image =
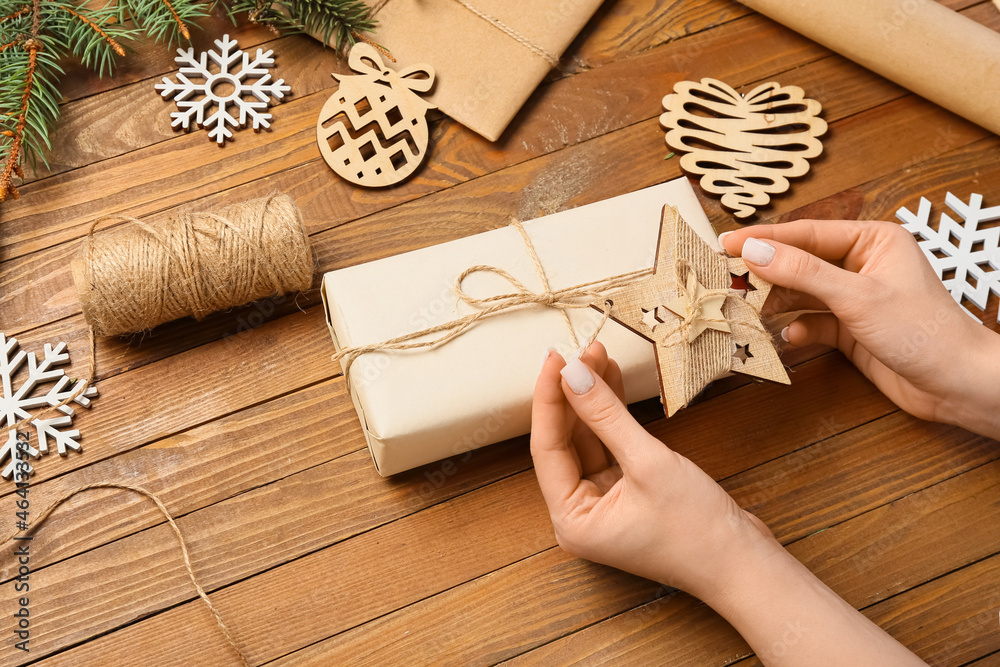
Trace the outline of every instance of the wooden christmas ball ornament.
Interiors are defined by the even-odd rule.
[[[429,91],[434,82],[434,71],[429,65],[418,65],[395,71],[384,64],[378,51],[369,44],[358,42],[349,54],[349,65],[358,75],[332,75],[339,83],[338,89],[322,108],[317,126],[317,138],[321,154],[327,163],[339,176],[354,184],[369,187],[383,187],[398,183],[413,173],[426,156],[429,136],[426,115],[428,109],[437,108],[417,94]]]

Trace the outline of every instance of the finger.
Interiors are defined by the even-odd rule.
[[[840,334],[840,327],[839,320],[833,314],[810,314],[801,316],[787,326],[781,333],[782,337],[791,345],[799,347],[811,344],[819,344],[834,347],[838,346]]]
[[[622,403],[625,404],[625,392],[623,375],[619,366],[614,360],[609,360],[608,367],[603,377],[605,381]],[[605,456],[609,467],[613,466],[617,463],[612,452],[605,446]]]
[[[572,430],[572,444],[578,455],[583,476],[592,475],[609,467],[609,459],[604,445],[585,423],[577,419]],[[609,365],[609,361],[605,347],[600,343],[595,342],[580,358],[585,363],[599,376],[605,374]]]
[[[613,360],[609,360],[607,369],[603,375],[604,380],[622,403],[625,403],[625,392],[623,375],[619,365]]]
[[[571,360],[561,371],[563,393],[579,417],[607,447],[626,473],[639,470],[642,462],[649,456],[652,439],[631,415],[623,403],[608,384],[580,360]]]
[[[608,493],[622,477],[621,469],[617,467],[610,467],[586,477],[588,481],[592,482],[602,496]]]
[[[800,220],[787,223],[770,225],[757,225],[721,235],[720,240],[728,253],[738,255],[746,240],[751,237],[772,240],[798,248],[827,261],[834,262],[844,259],[853,252],[863,251],[867,245],[864,240],[879,223],[847,220]]]
[[[592,368],[596,370],[598,374],[603,374],[607,366],[609,359],[605,346],[597,340],[590,347],[585,350],[581,347],[579,357]]]
[[[786,312],[808,310],[829,310],[828,306],[815,296],[787,288],[775,286],[770,292],[761,309],[761,313],[766,316],[770,316]]]
[[[867,290],[870,278],[835,266],[817,256],[796,247],[772,240],[765,241],[751,236],[743,245],[740,255],[753,273],[777,285],[811,295],[827,305],[834,311],[855,306]]]
[[[550,510],[555,513],[573,493],[581,479],[579,468],[568,441],[566,418],[566,402],[561,386],[560,371],[566,364],[559,354],[550,351],[537,380],[532,403],[530,449],[541,491]]]

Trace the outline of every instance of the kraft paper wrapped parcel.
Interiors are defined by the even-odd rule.
[[[559,309],[529,305],[482,319],[460,336],[434,349],[374,352],[358,357],[350,370],[350,390],[377,470],[386,476],[527,433],[530,429],[530,403],[543,356],[551,345],[567,356],[575,352],[567,324]],[[473,311],[472,307],[458,301],[452,289],[456,279],[468,267],[479,264],[505,269],[532,291],[542,291],[542,282],[516,228],[507,227],[325,274],[322,287],[328,321],[337,349],[380,342],[457,319]],[[672,204],[708,244],[718,250],[718,241],[687,179],[680,179],[632,193],[523,223],[554,290],[653,267],[662,208]],[[598,336],[622,368],[629,403],[660,395],[653,345],[610,320]],[[464,282],[465,291],[476,298],[511,292],[511,286],[496,274],[475,273]],[[580,341],[587,339],[601,319],[600,311],[585,308],[567,310]]]

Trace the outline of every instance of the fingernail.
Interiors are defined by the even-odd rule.
[[[576,351],[574,354],[574,358],[579,359],[582,357],[585,352],[585,348],[581,345]]]
[[[788,336],[789,327],[787,326],[782,329],[782,330],[780,334],[781,338],[786,342],[790,342]]]
[[[573,358],[560,372],[566,383],[573,392],[578,395],[585,394],[594,386],[595,382],[590,370],[584,362],[577,358]]]
[[[725,249],[725,242],[724,244],[725,237],[733,233],[732,231],[728,231],[721,233],[718,237],[719,242]]]
[[[773,260],[775,253],[775,248],[771,245],[758,239],[750,237],[744,243],[741,253],[743,259],[753,264],[761,266],[767,266]]]
[[[550,346],[546,350],[542,359],[541,366],[544,367],[544,366],[553,352],[555,351],[555,348]]]

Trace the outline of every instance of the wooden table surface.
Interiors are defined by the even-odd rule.
[[[144,487],[162,497],[189,542],[194,570],[252,664],[611,664],[718,665],[755,659],[734,630],[697,600],[636,577],[569,557],[556,546],[524,437],[389,479],[379,478],[370,460],[314,290],[297,297],[267,301],[197,321],[178,321],[131,340],[100,339],[97,352],[101,398],[77,417],[84,453],[41,460],[30,490],[33,512],[82,484],[111,480]],[[70,66],[50,171],[37,173],[0,212],[0,329],[34,351],[48,341],[68,342],[77,376],[86,371],[87,332],[67,264],[91,221],[104,214],[159,218],[181,210],[203,209],[280,190],[292,195],[303,210],[322,272],[435,244],[664,182],[680,175],[678,160],[667,155],[658,121],[661,99],[679,79],[720,78],[744,90],[769,79],[800,86],[823,103],[830,129],[823,158],[761,217],[764,222],[808,217],[892,220],[898,207],[977,193],[1000,205],[1000,139],[728,0],[608,0],[498,143],[489,143],[446,117],[432,123],[432,154],[414,178],[395,188],[376,192],[352,187],[334,176],[318,154],[313,125],[345,64],[306,36],[276,37],[263,29],[230,27],[218,18],[193,40],[200,51],[227,29],[247,47],[266,43],[295,96],[275,109],[272,131],[243,133],[221,150],[202,131],[177,135],[169,127],[172,104],[160,99],[152,85],[175,67],[164,47],[143,45],[112,79],[100,80]],[[784,353],[794,385],[787,387],[732,378],[717,383],[693,406],[667,421],[654,401],[636,407],[652,433],[699,464],[837,592],[933,665],[1000,665],[1000,449],[997,442],[902,414],[838,353],[811,347]],[[40,529],[31,545],[30,654],[13,649],[16,560],[4,546],[0,607],[3,665],[231,665],[239,662],[190,584],[171,529],[150,503],[127,493],[99,490],[72,499]],[[948,0],[944,3],[998,30],[1000,13],[991,1]],[[7,534],[15,516],[13,484],[3,482],[0,525]],[[718,232],[738,227],[713,198],[701,197]]]

